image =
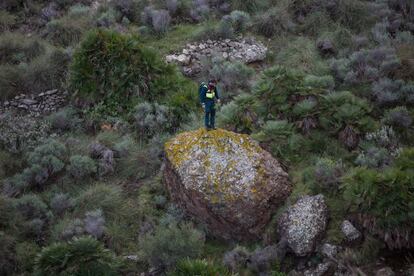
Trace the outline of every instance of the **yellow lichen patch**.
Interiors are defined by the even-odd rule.
[[[252,153],[261,150],[257,143],[252,140],[248,135],[240,134],[221,129],[208,131],[202,128],[195,131],[182,133],[165,143],[165,150],[168,158],[175,167],[179,167],[183,161],[189,158],[188,154],[193,147],[199,145],[201,148],[206,147],[215,147],[217,151],[224,152],[228,139],[238,143],[245,149],[247,153]]]
[[[257,198],[262,189],[257,189],[257,180],[263,178],[262,158],[261,157],[262,150],[257,143],[247,135],[239,134],[221,129],[210,131],[200,129],[195,131],[182,133],[169,141],[165,145],[166,156],[181,177],[184,185],[187,188],[197,190],[203,193],[206,199],[213,203],[234,202],[243,198],[248,198],[252,199]]]

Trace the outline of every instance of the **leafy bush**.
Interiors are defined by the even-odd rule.
[[[90,177],[91,176],[97,172],[97,167],[94,161],[94,160],[87,156],[75,155],[70,158],[70,163],[67,169],[70,175],[76,179],[79,180]]]
[[[260,1],[254,0],[249,1],[237,0],[232,0],[231,3],[232,9],[235,10],[239,10],[244,11],[250,13],[255,13],[260,7]]]
[[[161,9],[159,10],[155,9],[151,6],[147,6],[144,10],[141,15],[141,20],[147,25],[152,28],[152,30],[156,32],[158,34],[163,34],[167,32],[171,22],[171,17],[168,10]]]
[[[369,102],[364,99],[355,96],[351,93],[347,91],[343,91],[339,92],[335,92],[322,96],[322,99],[321,103],[323,111],[320,118],[320,122],[323,127],[328,130],[334,132],[334,133],[347,126],[353,126],[363,130],[372,127],[372,121],[369,116],[371,109]]]
[[[393,126],[397,128],[407,128],[411,126],[413,122],[413,118],[412,116],[405,106],[403,107],[397,107],[387,111],[384,116],[383,122],[387,124]]]
[[[65,146],[54,140],[49,140],[42,145],[37,147],[27,156],[27,160],[29,167],[25,169],[22,173],[16,175],[6,180],[3,189],[6,194],[10,196],[14,196],[19,194],[25,190],[31,188],[45,184],[50,177],[62,171],[65,165],[64,163],[65,159],[66,150]]]
[[[275,7],[270,9],[262,14],[255,17],[254,23],[254,27],[258,33],[264,36],[269,38],[277,35],[281,35],[288,32],[293,31],[294,25],[291,19],[289,14],[285,8],[281,7]]]
[[[16,16],[7,12],[7,11],[2,10],[1,12],[0,10],[0,30],[3,32],[9,31],[10,27],[11,27],[15,24],[16,20]]]
[[[167,104],[183,118],[186,113],[183,106],[191,107],[190,100],[194,99],[192,88],[189,81],[184,79],[174,66],[165,64],[155,52],[141,46],[138,38],[103,30],[96,30],[90,32],[75,53],[70,69],[69,88],[75,95],[85,101],[97,104],[93,107],[97,114],[116,115],[132,109],[136,104],[138,100],[158,100],[164,97]]]
[[[305,37],[297,37],[299,38],[290,41],[276,56],[276,62],[280,65],[310,74],[317,75],[317,76],[326,75],[330,72],[327,64],[320,56],[316,47],[315,42]]]
[[[224,276],[231,275],[226,269],[220,266],[211,263],[206,260],[202,259],[197,259],[193,260],[189,259],[185,259],[178,262],[175,271],[168,275],[175,276],[192,276],[190,275],[197,276],[195,275],[201,276],[222,275]]]
[[[204,20],[208,18],[210,10],[209,4],[207,0],[194,0],[193,3],[192,7],[189,12],[191,19],[197,22],[203,21]]]
[[[66,194],[60,193],[58,193],[54,195],[50,202],[50,206],[54,213],[61,215],[66,211],[72,208],[73,208],[73,200]]]
[[[47,206],[41,198],[34,194],[27,194],[19,198],[14,202],[16,210],[21,214],[22,214],[24,218],[28,220],[38,218],[46,218],[48,215],[48,208]]]
[[[27,93],[36,94],[44,91],[61,87],[63,80],[66,76],[66,70],[69,59],[68,54],[59,49],[43,46],[38,42],[29,43],[17,42],[16,46],[12,37],[7,43],[0,43],[0,51],[8,54],[4,56],[0,54],[0,60],[8,64],[0,64],[0,73],[3,77],[0,80],[0,95],[3,99],[7,99],[21,93]],[[25,38],[19,38],[24,40]]]
[[[150,234],[146,235],[140,239],[140,246],[142,250],[141,252],[144,259],[153,266],[157,267],[168,268],[176,264],[180,260],[186,258],[195,258],[199,256],[202,250],[204,242],[204,237],[200,232],[196,230],[189,224],[185,224],[178,226],[174,224],[166,226],[159,226],[153,235]]]
[[[100,209],[104,212],[105,216],[109,219],[114,217],[122,211],[122,207],[123,201],[120,187],[112,185],[97,184],[87,188],[78,195],[74,200],[75,206],[74,210],[75,214],[82,215],[89,211]]]
[[[250,16],[248,13],[241,11],[235,10],[230,14],[233,24],[233,26],[235,33],[242,33],[247,29],[251,19],[250,20]]]
[[[393,158],[392,157],[390,153],[384,148],[373,147],[369,147],[364,151],[360,153],[355,161],[355,163],[361,166],[365,166],[369,168],[383,168],[391,164]]]
[[[135,125],[140,136],[144,138],[153,136],[155,134],[170,130],[172,123],[172,114],[167,106],[160,105],[157,103],[142,102],[135,107],[133,113],[134,115]]]
[[[78,111],[75,109],[71,107],[66,107],[50,115],[48,119],[53,129],[61,131],[76,130],[74,129],[78,128],[81,123],[81,119],[79,117]]]
[[[211,77],[217,80],[219,80],[220,84],[221,97],[224,98],[230,97],[238,94],[236,90],[244,89],[249,87],[249,81],[254,74],[254,70],[241,62],[232,62],[226,61],[219,59],[213,59],[213,65],[210,71]]]
[[[219,125],[226,128],[236,132],[247,133],[251,133],[255,127],[258,121],[258,117],[252,107],[255,100],[254,96],[246,94],[242,94],[235,97],[235,99],[229,103],[222,106],[221,110],[218,115],[217,120]]]
[[[80,14],[73,9],[72,13],[67,16],[55,19],[47,23],[45,31],[45,36],[54,44],[65,47],[75,45],[79,43],[83,34],[88,27],[92,24],[92,20],[87,16],[89,15]]]
[[[414,157],[414,151],[411,147],[402,151],[395,161],[393,166],[380,171],[364,168],[359,168],[355,169],[345,178],[344,191],[344,198],[350,204],[351,210],[360,214],[364,226],[372,233],[377,235],[383,239],[390,248],[397,248],[412,247],[413,219],[412,215],[413,211],[412,199],[413,191],[412,185],[414,175],[412,170]]]
[[[80,238],[76,238],[68,243],[60,242],[43,248],[36,260],[35,271],[38,275],[56,275],[60,274],[81,275],[118,275],[119,262],[109,250],[105,249],[103,245],[95,239],[88,237],[84,237]]]
[[[235,31],[233,27],[233,21],[230,15],[226,15],[222,17],[217,28],[217,32],[218,38],[220,38],[225,39],[223,38],[229,39],[233,38],[235,35]]]
[[[351,54],[349,58],[333,60],[331,64],[331,68],[338,80],[343,81],[347,84],[356,84],[370,82],[378,79],[382,77],[386,77],[396,70],[401,65],[396,54],[395,49],[391,48],[379,47],[380,48],[366,49],[362,49]]]
[[[6,234],[2,231],[0,231],[0,274],[5,275],[11,275],[17,272],[17,262],[15,254],[15,240],[13,237]]]

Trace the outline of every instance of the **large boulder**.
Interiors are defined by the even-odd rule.
[[[292,206],[287,209],[280,217],[278,221],[278,231],[281,236],[287,240],[289,249],[298,256],[305,256],[313,252],[318,241],[322,236],[327,226],[328,214],[327,206],[323,195],[318,195],[314,196],[305,196],[301,198]]]
[[[226,239],[248,240],[258,238],[276,210],[285,200],[291,191],[291,185],[288,179],[288,174],[284,171],[279,162],[263,149],[247,135],[238,134],[220,129],[209,132],[203,129],[182,133],[169,141],[165,144],[166,158],[164,170],[164,181],[172,199],[197,220],[206,225],[211,234]]]

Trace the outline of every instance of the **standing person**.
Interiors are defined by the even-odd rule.
[[[207,130],[216,129],[215,126],[215,119],[216,111],[215,106],[216,100],[219,104],[220,100],[217,88],[217,81],[213,79],[209,81],[207,86],[205,83],[201,84],[199,91],[200,97],[200,101],[205,112],[205,126]]]

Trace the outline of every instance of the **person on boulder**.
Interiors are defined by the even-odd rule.
[[[215,117],[216,113],[215,104],[216,102],[220,103],[220,100],[217,88],[217,81],[213,79],[208,82],[208,85],[204,83],[201,84],[199,89],[200,101],[205,112],[205,126],[207,130],[216,129],[215,126]]]

